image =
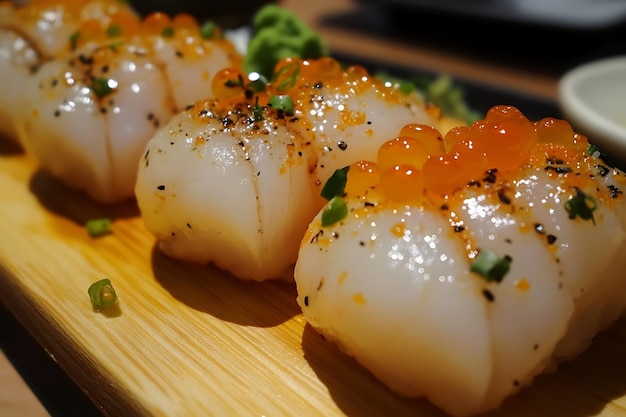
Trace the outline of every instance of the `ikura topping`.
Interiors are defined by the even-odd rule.
[[[382,81],[370,76],[366,68],[356,65],[343,69],[336,59],[329,57],[324,57],[317,59],[308,59],[286,58],[279,61],[269,82],[263,75],[255,72],[247,74],[241,68],[225,68],[214,76],[212,83],[216,98],[220,101],[223,111],[236,102],[247,100],[252,105],[257,105],[263,108],[272,108],[290,114],[309,109],[316,105],[316,101],[323,102],[324,97],[315,97],[316,92],[324,87],[338,88],[339,92],[346,95],[357,95],[373,86],[377,87],[382,99],[398,103],[405,99],[406,95],[396,88],[386,86]],[[362,124],[365,114],[351,114],[347,112],[342,120],[347,124]]]
[[[601,165],[586,152],[590,145],[585,137],[576,133],[566,121],[552,118],[531,122],[514,106],[495,106],[489,110],[485,118],[469,126],[455,127],[443,135],[434,128],[415,124],[404,126],[397,137],[386,142],[380,148],[375,162],[356,162],[350,166],[347,189],[360,196],[367,192],[376,193],[381,199],[404,204],[421,204],[429,198],[434,201],[449,198],[458,190],[477,182],[512,181],[524,167],[540,166],[556,175],[562,176],[564,181],[582,191],[585,181],[589,181],[589,175],[578,175],[580,170],[602,174]],[[590,201],[581,197],[569,204],[573,217],[592,218],[588,211],[593,211],[593,204],[576,204],[576,201]]]
[[[104,18],[97,18],[85,20],[80,26],[78,30],[71,35],[69,41],[72,50],[91,42],[110,42],[112,49],[125,41],[138,36],[160,37],[166,39],[176,40],[180,42],[180,54],[187,57],[197,55],[202,55],[206,53],[201,45],[203,40],[209,39],[215,42],[219,42],[222,47],[228,45],[227,41],[222,41],[221,30],[218,26],[209,22],[202,26],[193,16],[183,13],[172,16],[159,12],[154,12],[142,18],[129,9],[123,9]],[[236,54],[233,46],[232,53]]]

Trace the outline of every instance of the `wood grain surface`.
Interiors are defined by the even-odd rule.
[[[240,281],[215,268],[181,263],[160,254],[151,235],[145,230],[134,202],[105,206],[94,203],[81,193],[69,190],[39,170],[35,161],[0,139],[0,220],[3,224],[0,239],[0,300],[107,416],[444,416],[423,399],[407,399],[391,393],[365,370],[322,339],[305,322],[295,302],[295,286],[288,282],[253,283]],[[558,416],[577,417],[626,415],[626,323],[622,320],[598,336],[590,348],[576,360],[562,365],[556,372],[539,377],[532,386],[506,402],[489,416]],[[319,0],[314,2],[282,1],[329,40],[333,50],[355,53],[494,82],[553,99],[559,74],[542,69],[532,72],[512,64],[504,67],[479,59],[450,53],[429,44],[410,44],[387,39],[374,32],[367,34],[351,32],[323,22],[328,16],[352,12],[355,3],[348,0]],[[104,277],[110,278],[120,297],[119,308],[105,314],[93,310],[86,291],[90,284]],[[84,226],[86,220],[98,217],[113,218],[113,234],[94,239],[89,237]]]

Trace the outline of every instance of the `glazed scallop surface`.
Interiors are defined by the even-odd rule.
[[[18,143],[39,162],[40,167],[65,184],[85,192],[99,202],[111,203],[133,198],[137,162],[146,143],[159,127],[176,113],[197,100],[212,95],[212,78],[221,68],[241,66],[241,60],[232,43],[216,35],[203,33],[197,20],[186,14],[171,16],[156,12],[141,18],[128,4],[114,0],[80,0],[62,1],[34,0],[22,6],[0,1],[0,88],[4,93],[0,99],[0,134]]]
[[[257,280],[291,278],[299,241],[308,223],[324,202],[319,195],[321,185],[336,168],[373,154],[381,143],[396,132],[398,125],[413,122],[434,123],[421,100],[412,94],[407,95],[370,77],[363,68],[353,67],[344,72],[334,60],[323,59],[319,61],[293,61],[285,64],[285,78],[257,93],[242,88],[240,95],[201,102],[177,116],[149,142],[139,166],[136,196],[147,229],[155,235],[163,252],[175,258],[201,263],[212,262],[242,279]],[[293,103],[293,110],[268,103],[276,95]],[[226,85],[238,84],[225,77]],[[275,86],[280,84],[289,86],[279,90]],[[234,74],[232,79],[236,81],[242,74]]]
[[[346,187],[345,201],[349,213],[337,223],[322,226],[323,209],[311,223],[301,245],[295,271],[299,305],[309,323],[396,392],[406,396],[425,397],[453,416],[473,415],[499,407],[503,400],[531,383],[534,377],[561,361],[573,358],[589,346],[591,338],[624,314],[626,282],[620,275],[626,265],[626,206],[622,192],[626,179],[621,171],[611,168],[600,158],[585,156],[570,163],[557,158],[541,159],[504,175],[493,170],[444,199],[390,202],[381,184],[374,181],[365,192],[356,194]],[[507,266],[503,277],[477,267],[479,254],[490,254],[494,265]],[[571,208],[584,200],[580,213]]]

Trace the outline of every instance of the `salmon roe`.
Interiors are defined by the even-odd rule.
[[[529,164],[545,163],[548,158],[555,158],[562,164],[576,163],[583,156],[589,144],[585,137],[575,133],[570,124],[563,120],[548,118],[535,122],[530,122],[520,110],[512,106],[493,106],[484,118],[469,126],[454,127],[443,136],[433,127],[413,124],[404,126],[400,131],[400,135],[384,143],[379,149],[376,162],[358,162],[350,167],[346,192],[351,196],[354,188],[361,195],[369,188],[376,187],[381,196],[388,201],[412,204],[423,202],[426,195],[437,198],[445,198],[473,181],[481,181],[491,173],[510,174]],[[366,176],[363,167],[368,167]],[[359,185],[351,185],[352,180]]]

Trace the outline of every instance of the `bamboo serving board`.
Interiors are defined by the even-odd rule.
[[[66,188],[38,170],[35,161],[4,142],[0,150],[0,220],[3,225],[0,240],[0,296],[3,303],[107,416],[130,416],[445,416],[425,400],[403,398],[390,392],[359,365],[325,341],[306,323],[295,301],[296,293],[292,282],[242,282],[215,268],[181,263],[160,254],[151,235],[144,228],[134,203],[101,206]],[[562,365],[557,372],[538,377],[534,385],[509,400],[491,416],[566,416],[570,417],[626,415],[626,324],[620,321],[597,337],[590,349],[574,361]],[[93,310],[86,290],[90,284],[104,277],[111,279],[119,297],[119,308],[105,314]],[[95,239],[89,237],[83,224],[86,220],[98,217],[113,218],[113,234]]]

